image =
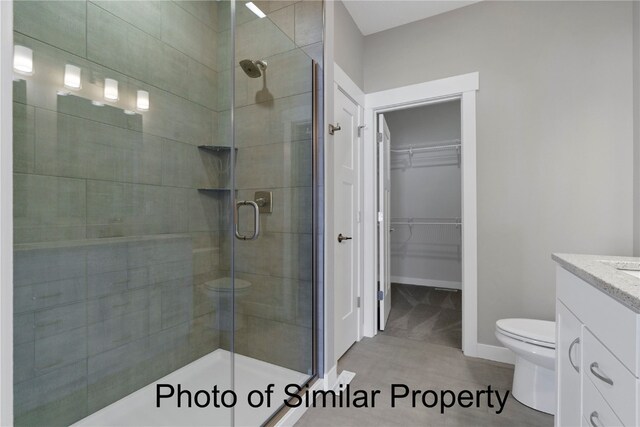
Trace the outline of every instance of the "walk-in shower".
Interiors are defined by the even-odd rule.
[[[317,63],[322,63],[323,2],[254,2],[267,17],[261,18],[239,1],[14,1],[14,36],[14,407],[15,425],[261,425],[282,407],[286,383],[305,384],[318,373],[317,307],[318,225],[314,212],[320,210],[316,175],[321,144],[315,139],[321,91]],[[192,390],[231,390],[239,397],[236,405],[188,409],[169,399],[156,409],[156,385],[160,382]],[[246,397],[249,390],[263,389],[274,383],[276,392],[270,407],[249,408]]]

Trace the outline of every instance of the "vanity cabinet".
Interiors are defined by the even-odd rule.
[[[556,418],[556,424],[560,426],[577,426],[581,424],[582,413],[581,400],[574,398],[580,395],[581,385],[581,379],[580,370],[581,362],[582,322],[558,299],[556,305],[556,323],[557,331],[556,350],[557,396],[558,402],[563,402],[562,412],[557,411]]]
[[[557,346],[556,352],[557,406],[555,421],[556,426],[583,426],[587,427],[624,426],[640,426],[639,407],[640,403],[640,315],[592,285],[559,266],[556,275],[557,290],[556,309]]]

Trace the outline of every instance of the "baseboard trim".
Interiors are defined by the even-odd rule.
[[[513,352],[506,348],[498,346],[477,343],[476,357],[489,360],[510,364],[515,364],[515,356]]]
[[[435,287],[439,288],[456,289],[461,290],[462,286],[461,282],[436,280],[416,278],[401,276],[391,276],[390,278],[391,282],[396,283],[407,284],[421,286]]]
[[[331,389],[337,391],[343,390],[346,385],[350,383],[356,374],[352,372],[344,370],[340,374],[330,387],[327,386],[332,382],[328,381],[329,372],[325,378],[318,379],[309,389],[311,391],[324,389],[325,390]],[[275,425],[275,427],[292,427],[301,418],[308,408],[304,404],[296,408],[290,408],[278,421]],[[330,371],[335,379],[337,367],[333,367]]]
[[[354,372],[343,370],[340,374],[333,389],[337,391],[339,390],[343,390],[345,386],[349,384],[355,376],[356,375]]]
[[[295,425],[308,409],[304,404],[300,406],[295,408],[289,408],[281,418],[275,423],[274,427],[292,427]],[[325,385],[326,383],[325,378],[320,378],[309,388],[310,392],[317,390],[326,389]]]

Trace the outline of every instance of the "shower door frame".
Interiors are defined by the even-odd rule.
[[[13,214],[12,203],[13,185],[12,179],[13,173],[13,112],[12,108],[13,96],[13,68],[12,64],[13,48],[13,1],[0,1],[0,425],[13,425]]]

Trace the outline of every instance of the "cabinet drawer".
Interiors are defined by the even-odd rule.
[[[640,377],[640,335],[640,316],[611,297],[559,266],[556,271],[557,281],[557,298],[584,324],[601,340],[636,377]]]
[[[636,426],[637,384],[637,378],[592,334],[588,326],[584,329],[583,338],[584,338],[582,371],[584,376],[583,387],[590,383],[598,390],[625,425]]]
[[[583,425],[587,427],[603,427],[622,426],[624,425],[621,420],[617,417],[613,410],[598,392],[592,383],[587,378],[583,383],[583,397],[584,401],[583,410]],[[629,427],[633,426],[636,424],[630,424]]]

